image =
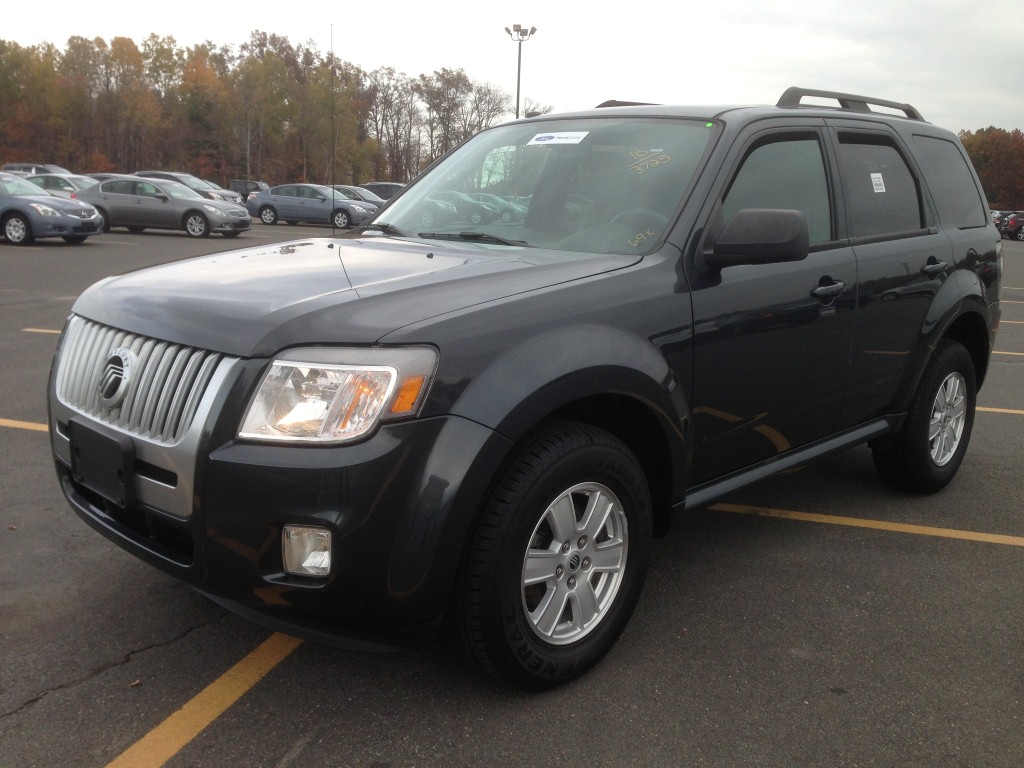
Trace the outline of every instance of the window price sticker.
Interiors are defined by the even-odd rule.
[[[881,173],[871,173],[871,179],[873,187],[875,193],[883,193],[886,191],[883,177]]]

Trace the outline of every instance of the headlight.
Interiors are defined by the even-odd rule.
[[[214,206],[204,203],[203,205],[204,209],[213,214],[222,216],[225,215],[224,211]]]
[[[331,443],[353,440],[371,431],[381,420],[415,417],[423,403],[437,364],[437,352],[429,347],[346,349],[312,348],[289,350],[287,355],[274,361],[266,373],[252,400],[238,433],[239,438],[271,441]]]
[[[356,212],[363,213],[367,213],[368,209],[364,207],[359,205],[353,204],[352,207]]]
[[[44,204],[38,203],[30,203],[30,207],[42,216],[50,217],[51,216],[60,216],[61,214],[53,208]]]

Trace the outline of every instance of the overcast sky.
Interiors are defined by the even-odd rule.
[[[864,95],[914,104],[927,120],[950,129],[1024,128],[1024,51],[1020,0],[820,0],[645,3],[571,2],[523,0],[500,9],[482,0],[412,0],[301,2],[179,0],[168,2],[50,0],[37,6],[41,12],[5,13],[0,38],[26,47],[48,41],[63,51],[69,37],[129,37],[139,44],[151,33],[173,37],[181,49],[206,41],[238,48],[254,29],[287,37],[293,46],[310,45],[370,71],[386,65],[413,77],[443,68],[463,69],[472,81],[493,84],[515,97],[517,47],[503,30],[515,23],[538,28],[533,38],[522,44],[522,95],[558,111],[592,107],[607,99],[686,104],[769,104],[791,85]]]

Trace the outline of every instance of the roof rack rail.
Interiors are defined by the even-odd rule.
[[[783,94],[777,103],[779,107],[792,107],[809,106],[801,103],[802,98],[806,96],[833,99],[837,101],[842,109],[865,113],[878,113],[870,105],[879,106],[900,111],[909,119],[925,122],[924,118],[916,108],[909,104],[862,96],[829,91],[794,87],[790,87]]]
[[[597,105],[597,108],[619,107],[628,106],[652,106],[653,104],[645,102],[619,101],[620,100],[609,100]]]

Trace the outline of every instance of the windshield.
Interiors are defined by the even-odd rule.
[[[167,182],[160,185],[162,189],[169,197],[181,199],[205,199],[199,193],[188,187],[177,182]]]
[[[427,238],[474,240],[487,243],[502,242],[581,252],[635,254],[650,251],[664,234],[688,190],[713,135],[712,122],[675,119],[600,117],[588,119],[540,121],[510,124],[480,133],[437,165],[389,205],[373,223]]]
[[[0,179],[0,184],[8,195],[15,196],[47,196],[50,194],[42,188],[22,177],[16,177],[7,179]]]

